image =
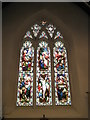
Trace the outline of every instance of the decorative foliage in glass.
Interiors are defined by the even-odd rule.
[[[63,39],[63,37],[60,32],[57,32],[54,38],[55,39],[59,38]]]
[[[51,80],[51,68],[50,53],[50,48],[49,48],[47,43],[43,41],[40,43],[39,42],[39,46],[37,50],[37,59],[36,74],[36,105],[52,105],[52,95]]]
[[[36,38],[41,28],[38,24],[34,24],[36,25],[32,25],[34,26],[30,28],[33,30],[34,37],[35,36]]]
[[[44,38],[48,39],[48,38],[45,32],[43,30],[39,38]]]
[[[55,43],[55,47],[53,49],[54,62],[54,66],[55,82],[55,104],[58,105],[71,105],[71,97],[70,92],[69,77],[68,70],[67,55],[66,48],[65,48],[63,43],[58,41],[58,42]]]
[[[46,28],[51,38],[53,37],[54,30],[56,29],[53,25],[49,24]]]
[[[17,98],[17,106],[32,106],[33,104],[33,69],[34,53],[34,47],[33,49],[32,45],[30,41],[25,41],[23,44],[23,45],[20,52],[20,56],[19,71],[18,83]]]
[[[24,37],[24,38],[28,38],[26,37],[32,38],[32,36],[30,32],[31,31],[27,31],[25,36]]]

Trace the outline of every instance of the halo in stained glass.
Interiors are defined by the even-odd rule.
[[[32,47],[32,43],[29,41],[25,41],[23,44],[22,49],[21,47],[20,58],[19,69],[18,84],[17,97],[17,101],[16,105],[19,106],[32,106],[33,104],[33,69],[34,53],[34,48]]]
[[[53,49],[54,63],[54,67],[55,83],[55,101],[56,105],[71,105],[71,97],[70,90],[69,79],[68,66],[67,59],[67,55],[66,48],[65,48],[63,43],[60,41],[59,41],[55,43],[55,47]]]

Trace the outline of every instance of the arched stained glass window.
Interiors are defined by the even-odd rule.
[[[36,86],[34,86],[36,89],[36,105],[39,106],[52,105],[52,88],[55,89],[55,96],[54,101],[55,99],[55,105],[71,105],[71,100],[70,87],[69,78],[68,65],[66,48],[65,48],[63,43],[60,41],[58,40],[63,40],[63,36],[62,35],[53,24],[48,24],[48,22],[44,21],[42,21],[42,23],[35,24],[31,27],[29,29],[24,36],[24,38],[25,42],[24,42],[20,52],[19,74],[18,81],[17,101],[17,106],[32,106],[33,104],[33,92],[34,94],[33,87],[33,74],[37,75],[36,76],[35,82],[36,80]],[[34,61],[34,49],[32,46],[32,43],[33,43],[34,46],[35,44],[37,51],[37,59],[38,60]],[[54,71],[54,75],[55,77],[51,79],[51,74],[53,74],[51,70],[51,63],[53,64],[54,62]],[[54,61],[51,61],[51,58],[50,53],[53,53],[54,59]],[[33,62],[35,62],[36,66],[34,73],[33,72]],[[54,81],[55,82],[55,86],[52,86],[52,82],[50,81]],[[41,41],[38,46],[38,40]],[[31,42],[29,41],[32,39],[34,40]],[[50,49],[53,49],[53,50],[54,51],[50,51]],[[55,43],[55,47],[53,48],[53,46]]]
[[[52,93],[51,78],[51,68],[50,53],[50,48],[49,48],[47,43],[45,41],[41,41],[43,42],[39,43],[39,46],[37,50],[37,60],[36,73],[37,77],[36,75],[36,105],[52,105]]]
[[[55,82],[55,104],[58,105],[71,105],[71,101],[70,88],[69,81],[68,66],[67,55],[66,48],[65,48],[63,43],[60,41],[59,41],[55,43],[55,47],[53,49],[54,62],[54,66]]]
[[[18,84],[17,99],[17,106],[32,106],[33,104],[33,69],[34,53],[34,48],[32,47],[32,43],[29,41],[25,41],[23,44],[23,45],[20,52],[20,58],[19,69]],[[29,36],[28,34],[25,35]]]

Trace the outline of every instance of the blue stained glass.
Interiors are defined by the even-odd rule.
[[[45,32],[43,30],[39,38],[44,38],[48,39],[48,38]]]
[[[26,37],[32,38],[32,36],[30,32],[31,31],[27,31],[25,35],[24,34],[24,38],[28,38]]]
[[[55,39],[59,38],[63,39],[63,37],[60,32],[57,32],[54,38]]]

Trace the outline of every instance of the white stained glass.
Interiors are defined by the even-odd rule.
[[[34,26],[30,28],[33,30],[34,37],[35,36],[36,38],[41,28],[38,24],[34,24],[36,25],[32,25]]]
[[[24,34],[24,38],[28,38],[26,37],[32,38],[32,36],[30,32],[31,31],[27,31],[25,35]]]
[[[54,38],[55,39],[59,38],[63,39],[63,37],[60,32],[57,32]]]
[[[53,34],[56,29],[57,28],[52,25],[50,23],[46,28],[51,38],[53,37]]]
[[[48,38],[45,32],[43,30],[39,38],[44,38],[48,39]]]
[[[42,21],[42,22],[43,27],[46,23],[46,21]]]

